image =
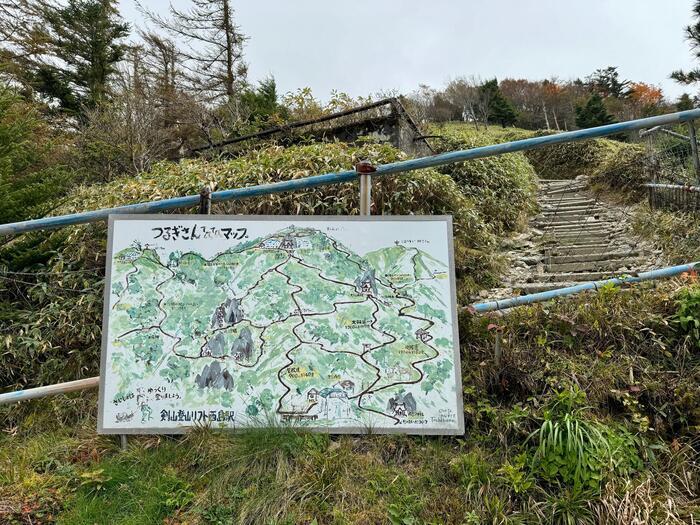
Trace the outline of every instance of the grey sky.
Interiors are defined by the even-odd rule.
[[[672,70],[691,67],[694,63],[682,29],[690,22],[692,0],[461,0],[352,0],[344,2],[328,0],[234,0],[239,25],[247,36],[246,57],[250,65],[249,80],[256,81],[270,74],[275,76],[281,93],[308,85],[323,100],[333,88],[357,96],[394,88],[406,94],[423,82],[437,88],[455,76],[472,75],[538,79],[555,76],[561,79],[582,77],[600,67],[617,65],[622,76],[662,87],[667,96],[674,98],[684,91],[692,91],[667,79]],[[132,0],[121,0],[123,15],[132,24],[144,26]],[[153,10],[165,12],[169,2],[161,0],[143,1]],[[187,6],[188,0],[173,0],[177,7]]]

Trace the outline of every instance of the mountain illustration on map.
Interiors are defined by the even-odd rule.
[[[226,426],[247,426],[259,422],[286,423],[317,428],[387,428],[418,429],[430,426],[449,428],[456,427],[454,342],[449,287],[449,266],[421,249],[398,242],[360,256],[327,233],[310,227],[291,226],[249,241],[212,256],[148,246],[137,242],[113,255],[109,333],[111,374],[117,379],[109,403],[118,408],[115,419],[134,418],[154,427],[177,420],[182,425],[222,421],[214,414],[192,415],[198,406],[218,406],[227,410]]]

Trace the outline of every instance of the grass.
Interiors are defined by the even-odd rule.
[[[700,466],[697,462],[700,425],[700,354],[674,319],[684,296],[696,287],[691,277],[658,285],[608,290],[546,304],[520,308],[503,317],[474,317],[464,311],[460,322],[467,433],[458,437],[331,436],[286,429],[253,429],[235,434],[198,430],[177,438],[130,436],[127,451],[118,450],[116,438],[94,435],[96,395],[87,393],[42,400],[0,410],[4,428],[0,443],[0,523],[130,524],[147,523],[228,524],[330,524],[599,523],[629,523],[620,516],[650,516],[648,522],[684,523],[700,511]],[[493,336],[488,324],[501,325],[503,357],[498,367],[493,358]]]
[[[647,205],[638,207],[635,211],[633,225],[636,233],[652,240],[657,246],[663,250],[665,256],[674,264],[681,264],[700,260],[700,219],[697,215],[659,210],[651,211]]]
[[[96,436],[96,394],[71,394],[0,408],[0,524],[127,524],[384,524],[401,525],[515,523],[687,523],[700,513],[700,358],[694,320],[699,318],[695,275],[660,283],[624,288],[606,287],[597,293],[515,309],[504,315],[474,316],[464,309],[460,314],[460,336],[466,433],[457,437],[331,436],[278,428],[222,433],[199,429],[179,438],[130,436],[128,449],[121,452],[114,437]],[[39,262],[49,274],[28,286],[4,282],[0,291],[0,376],[3,384],[29,384],[59,377],[71,379],[95,372],[99,329],[83,320],[99,318],[104,230],[102,226],[84,226],[42,235],[20,237],[0,252],[5,264],[16,269]],[[456,216],[457,261],[464,289],[487,284],[498,272],[490,253],[496,237],[513,231],[532,208],[534,173],[530,158],[517,153],[496,161],[461,165],[451,172],[430,170],[376,183],[377,210],[386,213],[449,213]],[[79,188],[55,213],[78,211],[86,201],[97,207],[196,192],[203,182],[214,181],[221,187],[246,185],[346,168],[360,157],[384,163],[401,157],[397,151],[382,146],[314,145],[258,151],[236,161],[163,164],[139,179],[122,179],[102,186]],[[239,213],[355,213],[357,187],[346,186],[244,201],[217,209]],[[692,222],[664,215],[649,232],[683,257],[696,251]],[[526,132],[492,127],[479,135],[465,124],[441,127],[446,141],[463,147],[524,137]],[[494,358],[494,324],[500,328],[502,356],[498,364]],[[48,249],[51,259],[36,259]]]

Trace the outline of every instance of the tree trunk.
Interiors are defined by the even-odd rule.
[[[226,37],[226,83],[225,87],[227,96],[229,102],[232,102],[235,94],[234,85],[234,74],[233,70],[234,64],[234,49],[235,42],[233,41],[234,33],[230,17],[230,9],[229,0],[222,0],[223,8],[223,27]]]

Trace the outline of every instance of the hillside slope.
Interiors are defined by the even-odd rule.
[[[459,437],[332,436],[282,429],[255,429],[229,435],[200,429],[183,437],[130,437],[127,451],[120,451],[116,439],[95,434],[96,394],[88,392],[0,407],[0,523],[131,524],[249,524],[616,523],[689,523],[700,514],[700,466],[697,461],[700,425],[700,287],[694,274],[668,282],[622,289],[606,288],[595,294],[513,310],[507,315],[473,316],[464,308],[459,319],[466,433]],[[4,390],[96,375],[104,261],[105,226],[92,225],[18,237],[0,250],[0,344],[0,384]],[[496,252],[499,239],[520,227],[534,210],[536,168],[523,153],[377,180],[372,189],[377,213],[453,214],[460,303],[467,304],[470,293],[496,283],[502,267]],[[56,205],[55,214],[198,192],[206,181],[227,188],[293,178],[351,167],[359,158],[382,164],[402,157],[386,146],[328,144],[266,149],[233,161],[166,163],[139,177],[76,189],[67,201]],[[357,213],[357,184],[348,184],[215,206],[214,213],[335,214]],[[481,138],[461,124],[453,126],[444,148],[469,147],[524,132],[492,130]],[[393,252],[367,255],[377,265],[403,268],[412,257]],[[429,273],[432,261],[420,256]]]

